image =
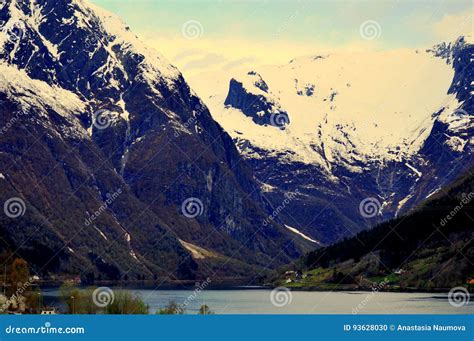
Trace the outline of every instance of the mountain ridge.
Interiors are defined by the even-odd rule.
[[[4,175],[1,199],[20,198],[26,205],[22,218],[1,217],[2,234],[9,249],[15,249],[44,275],[55,273],[81,273],[88,278],[152,277],[187,279],[206,276],[250,276],[249,268],[256,272],[284,263],[301,254],[307,242],[274,221],[264,229],[259,225],[270,212],[253,178],[252,170],[241,159],[231,139],[212,118],[207,108],[189,87],[181,73],[158,54],[145,47],[119,19],[80,0],[45,0],[36,2],[13,0],[1,9],[2,31],[0,49],[1,68],[11,75],[4,78],[1,125],[8,128],[0,137],[0,155],[3,166],[0,172]],[[221,255],[219,259],[196,259],[180,240]],[[188,214],[185,202],[191,198],[198,198],[198,215]],[[42,240],[45,235],[55,241],[44,244]]]
[[[291,212],[298,212],[297,229],[326,244],[331,243],[407,211],[452,181],[474,163],[472,155],[474,120],[472,114],[472,64],[469,59],[474,48],[469,37],[460,37],[455,42],[440,44],[425,50],[406,49],[390,51],[349,53],[342,50],[327,54],[296,58],[284,65],[259,67],[231,78],[227,91],[210,89],[196,81],[194,85],[210,107],[213,115],[233,138],[242,154],[254,168],[265,194],[272,203],[281,202],[283,193],[299,191],[299,197],[293,201],[291,210],[282,213],[282,221],[291,226],[295,223]],[[374,215],[366,216],[361,213],[360,206],[367,198],[378,207]],[[298,177],[288,177],[291,172]]]
[[[274,282],[296,289],[322,288],[355,289],[369,289],[378,284],[383,284],[383,290],[435,290],[442,291],[458,286],[472,287],[470,283],[474,275],[474,267],[471,261],[474,249],[473,240],[472,220],[474,193],[474,168],[470,170],[441,192],[434,195],[408,214],[383,223],[354,237],[345,239],[333,245],[309,253],[298,262],[289,267],[293,270],[290,276],[282,269]]]

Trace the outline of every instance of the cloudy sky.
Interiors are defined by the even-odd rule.
[[[302,55],[316,54],[337,48],[364,49],[423,48],[442,41],[451,40],[462,34],[473,34],[473,2],[469,0],[339,0],[328,1],[308,0],[142,0],[90,0],[94,3],[120,16],[142,40],[154,47],[182,70],[185,75],[192,78],[202,73],[219,71],[228,72],[236,68],[267,64],[280,64]]]

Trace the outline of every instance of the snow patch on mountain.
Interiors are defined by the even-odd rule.
[[[283,130],[270,125],[259,125],[243,114],[241,109],[223,105],[228,87],[223,91],[216,90],[216,82],[195,81],[194,85],[205,100],[217,121],[237,140],[248,140],[253,145],[268,151],[267,155],[286,158],[290,162],[296,161],[321,165],[325,170],[330,171],[334,164],[343,164],[353,172],[364,172],[363,164],[375,161],[382,163],[407,159],[419,150],[430,133],[437,112],[447,106],[454,108],[459,106],[455,96],[446,94],[454,74],[453,68],[440,58],[436,58],[432,53],[403,49],[391,51],[350,53],[346,51],[338,51],[321,58],[308,57],[296,58],[286,65],[261,67],[256,71],[246,73],[235,77],[249,93],[267,98],[269,102],[284,109],[290,117],[290,124]],[[250,153],[255,157],[252,149],[242,151]]]
[[[304,234],[295,228],[291,227],[287,225],[285,225],[286,228],[292,232],[298,235],[307,240],[317,244],[319,245],[323,245],[318,241],[313,239]]]
[[[77,0],[77,2],[86,14],[86,18],[92,15],[97,16],[107,32],[113,36],[112,44],[118,44],[125,48],[126,51],[132,54],[138,54],[144,56],[141,66],[144,77],[150,82],[157,81],[157,75],[170,86],[173,86],[176,78],[180,76],[179,70],[168,62],[165,57],[160,54],[140,41],[136,35],[132,33],[127,25],[119,18],[113,14],[99,7],[81,0]]]
[[[3,24],[3,28],[0,32],[0,50],[4,50],[6,44],[11,43],[15,45],[10,54],[11,59],[13,59],[16,52],[20,46],[24,37],[27,32],[27,28],[29,28],[36,32],[41,39],[42,43],[47,48],[50,55],[57,59],[60,57],[56,46],[49,41],[40,33],[39,26],[42,22],[44,18],[40,10],[40,5],[33,1],[29,2],[29,9],[30,15],[26,16],[23,13],[19,8],[20,4],[16,0],[12,0],[10,3],[8,8],[10,16],[8,21]],[[39,50],[38,45],[37,48]]]
[[[422,172],[421,172],[417,169],[408,163],[406,161],[405,165],[410,169],[419,177],[423,176],[422,175]]]
[[[425,198],[427,199],[437,193],[441,190],[441,187],[437,187],[437,188],[430,192]]]
[[[214,258],[218,255],[210,251],[198,246],[180,239],[178,239],[181,244],[185,249],[189,251],[194,259],[199,260],[210,258]]]
[[[74,93],[55,86],[51,86],[42,81],[31,79],[24,70],[20,70],[13,66],[0,62],[0,92],[4,93],[11,99],[19,103],[24,113],[27,114],[29,110],[34,109],[40,110],[37,116],[48,117],[48,109],[51,109],[66,118],[71,125],[63,133],[69,133],[80,137],[84,137],[88,134],[81,125],[76,116],[81,114],[85,109],[85,105]]]
[[[396,212],[395,211],[395,216],[399,216],[398,215],[400,211],[403,207],[413,196],[413,195],[411,192],[410,194],[406,196],[406,197],[399,201]]]

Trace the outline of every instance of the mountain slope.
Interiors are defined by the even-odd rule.
[[[241,153],[251,164],[269,201],[277,205],[287,191],[299,194],[279,217],[286,224],[296,228],[313,238],[328,244],[409,210],[444,186],[448,185],[474,163],[472,154],[474,129],[472,99],[473,68],[471,58],[474,47],[466,38],[460,37],[456,42],[438,45],[426,50],[402,50],[352,53],[347,51],[297,58],[285,65],[261,67],[233,77],[228,84],[221,83],[218,91],[208,88],[205,82],[196,82],[195,87],[210,107],[215,118],[234,139]],[[364,212],[364,203],[373,203],[374,212]]]
[[[257,268],[275,266],[300,255],[307,241],[274,222],[263,228],[261,223],[271,209],[262,197],[251,170],[239,155],[231,139],[212,118],[207,108],[192,91],[179,71],[156,52],[145,47],[124,23],[104,11],[81,0],[11,0],[1,10],[0,65],[5,75],[2,80],[0,125],[5,128],[0,138],[0,155],[2,159],[1,199],[18,198],[25,202],[26,212],[21,218],[1,217],[2,235],[10,249],[16,249],[41,272],[80,272],[115,278],[124,276],[185,278],[213,274],[220,276],[239,275],[251,264]],[[186,242],[220,256],[215,259],[195,259]],[[196,206],[184,206],[189,198],[197,204],[197,215],[193,210]]]
[[[471,171],[448,188],[435,195],[411,213],[386,222],[370,230],[359,233],[356,237],[346,239],[329,247],[310,252],[295,267],[305,275],[285,285],[297,287],[313,287],[326,288],[330,287],[347,288],[363,287],[370,288],[373,284],[382,282],[385,289],[409,288],[424,289],[444,289],[467,284],[474,275],[474,266],[472,262],[474,255],[474,231],[473,227],[474,207],[474,168]],[[285,282],[283,275],[278,281]]]

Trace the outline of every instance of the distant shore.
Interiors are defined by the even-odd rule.
[[[186,280],[178,280],[174,281],[166,280],[126,280],[128,281],[99,280],[91,282],[83,282],[78,280],[73,282],[75,286],[82,287],[89,287],[93,286],[97,287],[101,286],[116,287],[121,287],[125,289],[151,289],[158,288],[162,290],[192,290],[201,283],[207,280],[204,278],[198,278],[200,279]],[[257,289],[271,289],[273,286],[250,281],[250,279],[240,278],[223,278],[219,279],[213,279],[206,287],[206,289],[215,290],[234,290]],[[39,287],[46,288],[54,288],[62,286],[67,280],[62,279],[60,280],[40,280],[35,282]],[[71,283],[71,279],[67,282]]]
[[[86,284],[78,284],[78,287],[107,286],[113,288],[119,288],[127,290],[194,290],[196,285],[200,280],[194,281],[179,281],[178,283],[166,282],[168,283],[148,282],[144,281],[128,282],[103,281]],[[271,290],[278,287],[277,285],[263,284],[257,284],[249,285],[242,283],[237,283],[222,282],[210,284],[205,290]],[[355,292],[370,292],[375,290],[370,287],[342,286],[337,288],[324,288],[315,286],[307,287],[296,287],[288,286],[286,288],[292,291],[311,292],[346,292],[350,291]],[[421,288],[409,288],[386,287],[375,291],[390,293],[439,293],[448,293],[451,288],[436,288],[429,290]],[[59,288],[62,283],[56,282],[45,282],[37,284],[42,288]]]
[[[297,287],[299,288],[291,287],[287,288],[292,291],[315,292],[335,292],[339,291],[344,292],[350,291],[359,292],[371,292],[373,291],[389,293],[445,293],[447,294],[451,288],[436,288],[429,290],[422,288],[386,288],[375,290],[370,287],[360,287],[356,288],[352,287],[345,287],[329,289],[328,288],[312,287]]]

